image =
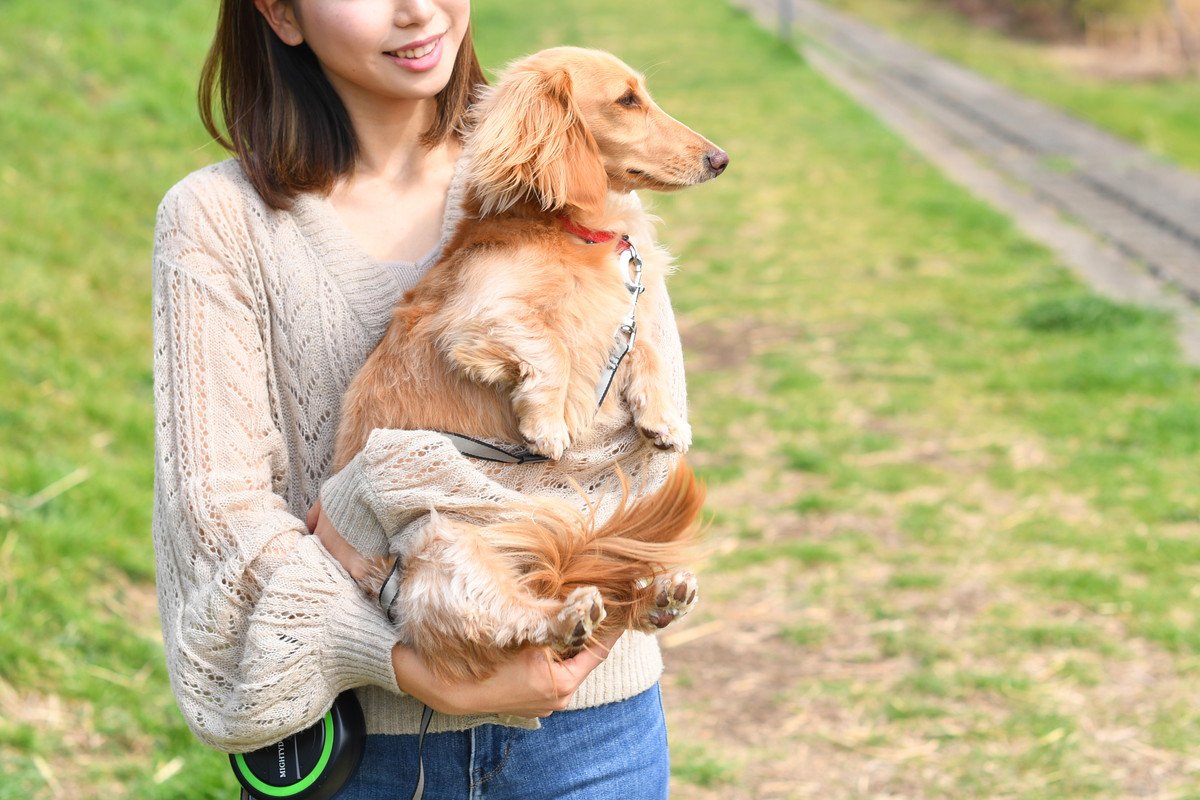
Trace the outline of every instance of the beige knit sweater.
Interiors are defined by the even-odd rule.
[[[555,496],[583,506],[571,480],[585,487],[607,515],[616,498],[611,479],[617,464],[645,490],[663,480],[672,458],[652,450],[628,423],[628,415],[599,421],[589,441],[579,442],[558,464],[498,465],[464,459],[445,438],[430,432],[377,431],[359,456],[332,478],[329,473],[342,392],[383,333],[393,306],[435,260],[461,214],[459,180],[452,187],[439,248],[416,264],[377,264],[359,248],[325,197],[302,195],[289,212],[269,209],[232,159],[193,173],[170,190],[159,208],[153,262],[153,302],[156,432],[154,532],[160,612],[168,670],[180,711],[202,742],[229,753],[255,750],[316,722],[344,689],[358,689],[371,733],[413,733],[419,724],[421,704],[398,690],[390,659],[396,633],[304,526],[304,514],[318,494],[338,530],[366,555],[399,552],[432,508],[452,512],[459,504],[510,503],[521,493]],[[587,707],[629,697],[651,686],[662,671],[656,640],[630,632],[577,692],[572,707]],[[668,353],[678,403],[685,408],[682,362],[672,316],[666,308]],[[536,726],[536,722],[511,718],[435,716],[431,731],[454,730],[488,722]]]

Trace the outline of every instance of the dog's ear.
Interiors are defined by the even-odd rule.
[[[563,69],[546,70],[529,67],[513,72],[487,93],[473,113],[475,122],[467,138],[467,149],[470,156],[468,182],[479,201],[484,215],[502,211],[524,199],[534,199],[545,211],[595,213],[603,211],[608,182],[596,141],[584,123],[573,95],[571,75]]]

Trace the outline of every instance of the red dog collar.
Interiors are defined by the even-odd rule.
[[[617,233],[610,231],[600,231],[587,228],[574,222],[568,217],[561,218],[563,228],[566,232],[582,239],[588,244],[604,244],[618,238]],[[618,253],[630,249],[630,244],[627,236],[622,236],[616,245]]]

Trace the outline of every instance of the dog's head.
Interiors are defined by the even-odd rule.
[[[466,147],[470,158],[468,181],[485,214],[496,213],[526,199],[537,203],[546,211],[586,215],[602,211],[607,190],[627,191],[637,189],[669,191],[704,182],[722,173],[730,159],[720,148],[665,113],[650,97],[642,76],[607,52],[562,46],[540,52],[510,64],[495,86],[487,90],[475,109]]]

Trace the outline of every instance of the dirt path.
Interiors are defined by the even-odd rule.
[[[952,178],[1012,217],[1027,234],[1049,246],[1100,292],[1115,299],[1169,309],[1180,321],[1180,343],[1191,361],[1200,362],[1200,176],[1161,164],[1142,150],[1063,113],[1015,93],[812,0],[738,0],[767,25],[776,26],[782,17],[805,38],[801,48],[810,63],[898,132]]]

